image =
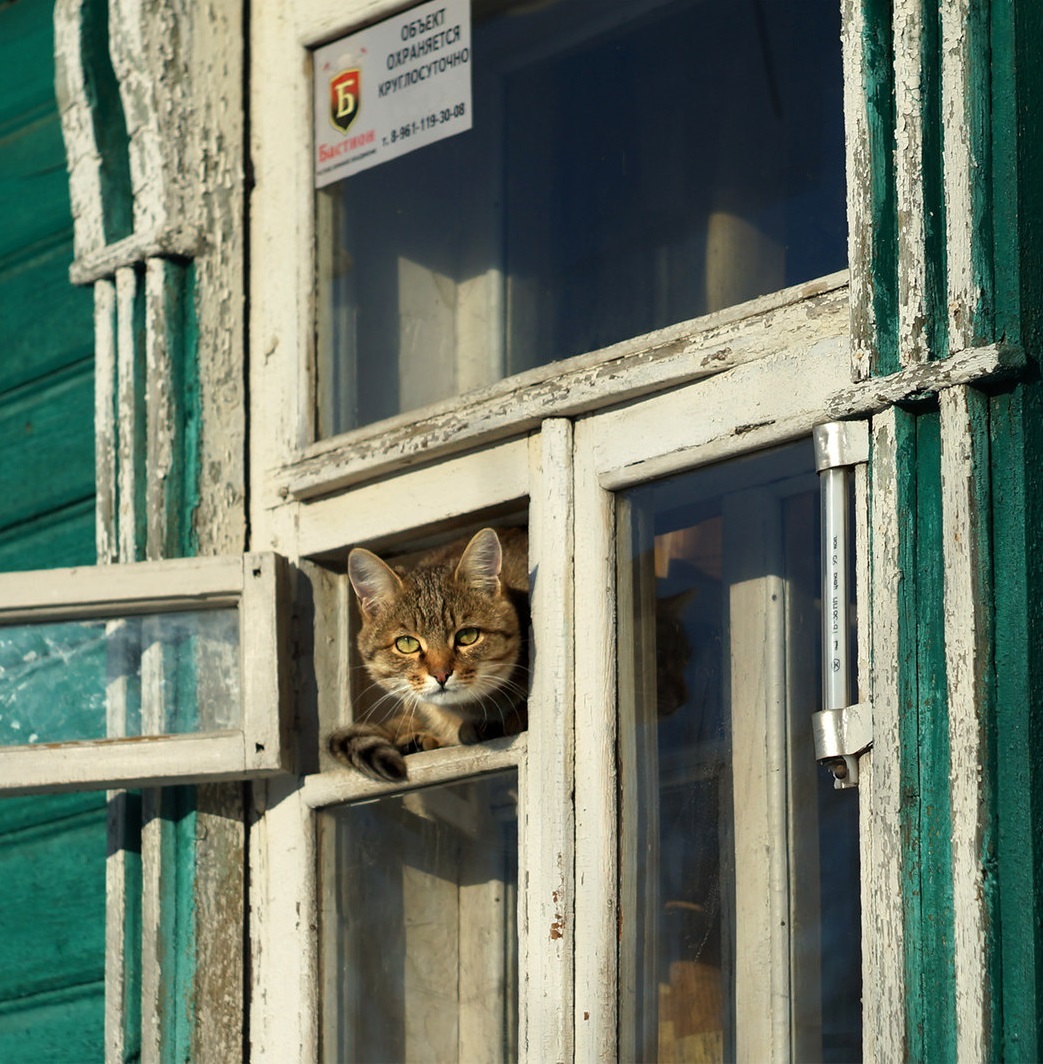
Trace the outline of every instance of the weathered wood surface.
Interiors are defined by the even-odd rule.
[[[5,455],[0,480],[0,570],[90,564],[94,555],[94,494],[90,293],[73,290],[66,284],[73,238],[59,117],[54,103],[52,5],[45,0],[0,4],[0,247],[0,451]],[[0,1059],[12,1061],[97,1060],[103,1051],[105,924],[105,795],[91,793],[10,798],[0,801],[0,879],[4,899],[0,909]]]
[[[447,401],[417,415],[403,415],[308,448],[297,462],[277,478],[294,497],[307,498],[341,488],[391,469],[428,460],[477,443],[488,443],[535,427],[546,417],[577,415],[710,376],[796,347],[809,348],[822,339],[846,337],[848,313],[844,273],[768,296],[689,322],[680,323],[599,351],[524,372],[465,398]]]
[[[618,1007],[617,988],[619,918],[616,895],[617,784],[616,779],[616,715],[615,512],[613,496],[601,488],[586,424],[581,422],[575,429],[575,528],[582,529],[583,549],[575,553],[574,579],[577,588],[599,589],[600,593],[578,601],[582,612],[583,652],[575,658],[575,757],[579,772],[575,802],[576,832],[575,895],[575,953],[576,963],[574,1020],[576,1060],[615,1060]]]
[[[870,472],[872,545],[871,664],[869,683],[874,715],[874,748],[861,759],[860,831],[863,920],[863,1027],[865,1059],[883,1062],[905,1058],[904,941],[902,899],[902,844],[900,833],[899,728],[898,674],[899,636],[897,589],[901,575],[897,558],[901,519],[896,496],[896,434],[893,411],[874,417]]]
[[[941,420],[946,676],[947,680],[952,818],[952,860],[956,997],[956,1049],[960,1060],[991,1060],[990,998],[984,973],[988,970],[986,894],[983,862],[987,812],[983,768],[988,760],[986,749],[990,697],[988,677],[992,659],[992,617],[989,589],[991,584],[987,436],[987,400],[981,392],[958,386],[941,393]]]
[[[527,754],[522,767],[522,801],[519,806],[523,864],[529,889],[518,891],[526,950],[520,961],[520,1036],[528,1061],[569,1061],[573,1052],[573,953],[575,930],[573,871],[574,859],[574,671],[576,632],[573,591],[573,432],[569,421],[551,418],[531,440],[530,557],[538,560],[530,579],[532,586],[531,608],[533,629],[539,636],[533,664]],[[556,815],[546,816],[548,806],[556,810]]]

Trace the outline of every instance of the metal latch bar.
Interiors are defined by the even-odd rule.
[[[849,571],[852,549],[849,516],[853,466],[869,461],[869,430],[865,421],[844,422],[840,421],[817,425],[813,431],[816,468],[820,481],[822,546],[822,628],[823,710],[813,715],[816,757],[831,769],[837,789],[858,786],[858,755],[872,744],[872,712],[865,704],[853,705],[853,664],[850,659],[850,604]]]

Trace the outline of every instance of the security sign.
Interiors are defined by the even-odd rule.
[[[346,133],[359,112],[361,71],[357,68],[342,71],[330,80],[330,119],[333,126],[342,134]]]
[[[471,39],[471,0],[429,0],[317,49],[313,53],[314,87],[314,163],[315,187],[322,187],[472,128]]]

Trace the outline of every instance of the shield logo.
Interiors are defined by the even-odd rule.
[[[360,78],[361,72],[359,67],[339,72],[330,82],[330,117],[332,125],[342,134],[347,132],[358,113],[360,101]]]

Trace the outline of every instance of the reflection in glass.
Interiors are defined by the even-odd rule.
[[[604,0],[474,0],[472,37],[473,129],[333,184],[318,196],[319,268],[319,435],[330,435],[482,387],[509,375],[598,348],[841,269],[847,263],[839,6],[835,0],[629,0],[605,4]]]
[[[492,1061],[517,1057],[517,775],[513,771],[327,810],[320,819],[320,866],[322,882],[323,1059],[330,1061]]]
[[[831,777],[815,763],[810,723],[819,702],[819,501],[810,443],[710,468],[631,491],[620,500],[619,631],[621,794],[620,893],[626,931],[620,942],[620,1059],[702,1062],[756,1056],[764,1044],[788,1045],[795,1060],[850,1061],[861,1056],[857,791],[833,791]]]
[[[0,746],[216,731],[238,728],[240,722],[239,617],[236,609],[217,609],[0,627]]]

